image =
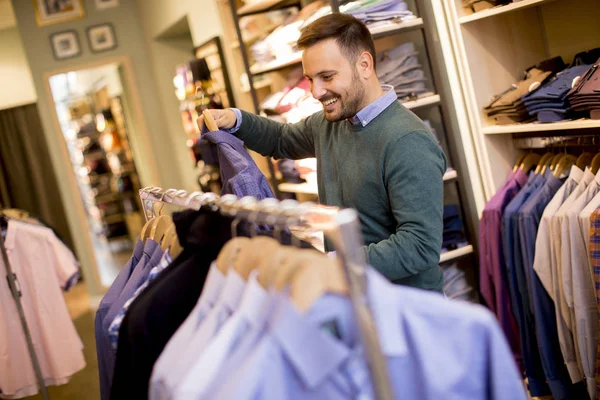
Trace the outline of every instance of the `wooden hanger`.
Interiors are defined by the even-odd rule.
[[[236,272],[245,280],[247,280],[252,270],[257,268],[264,258],[269,257],[281,246],[278,241],[272,238],[264,236],[256,237],[251,239],[249,244],[242,249],[233,266]]]
[[[295,252],[300,251],[296,248],[291,246],[284,246],[282,245],[268,257],[262,259],[257,267],[258,273],[258,282],[263,288],[267,289],[270,287],[275,276],[275,270],[285,268],[285,264],[289,263],[293,258]]]
[[[315,264],[320,264],[320,257],[327,257],[323,254],[315,251],[307,250],[298,250],[291,255],[290,259],[280,267],[272,269],[271,270],[272,275],[270,279],[270,286],[275,288],[276,290],[281,291],[286,287],[291,284],[294,274],[300,269]]]
[[[524,153],[519,156],[516,161],[513,168],[513,173],[517,171],[519,168],[522,162],[526,155],[526,153]]]
[[[541,158],[535,170],[535,174],[538,175],[543,171],[545,166],[546,166],[550,163],[554,156],[554,154],[550,152],[546,152]]]
[[[553,175],[558,178],[560,178],[564,172],[568,170],[571,166],[575,164],[577,160],[577,158],[571,155],[565,154],[560,160],[558,164],[554,169],[553,171]]]
[[[553,171],[560,160],[565,154],[563,153],[557,153],[551,161],[549,165],[544,166],[541,173],[543,175],[545,174],[547,169],[550,168],[551,171]]]
[[[150,232],[152,227],[155,222],[156,218],[151,218],[145,223],[140,233],[140,238],[144,243],[150,236]]]
[[[598,171],[600,168],[600,152],[593,157],[590,167],[592,173],[595,175]]]
[[[172,224],[167,230],[161,242],[161,248],[165,253],[168,249],[170,255],[173,260],[183,251],[183,249],[179,242],[176,230],[175,224]]]
[[[158,243],[162,243],[163,238],[169,227],[173,225],[173,221],[171,217],[167,215],[162,215],[155,218],[155,221],[150,229],[149,237]]]
[[[204,118],[204,122],[210,132],[218,131],[219,129],[212,115],[208,110],[203,110],[202,114]]]
[[[240,255],[241,251],[244,247],[250,243],[250,239],[246,237],[234,237],[225,244],[219,253],[216,262],[217,267],[223,275],[227,275],[228,271],[235,263]]]
[[[294,274],[290,287],[290,297],[293,303],[301,313],[307,312],[317,300],[327,293],[345,295],[349,295],[349,290],[345,275],[340,265],[338,260],[323,255],[318,261],[300,269]]]
[[[529,172],[534,166],[538,165],[539,161],[541,160],[541,156],[535,153],[528,153],[522,161],[520,166],[519,168],[525,172]]]
[[[588,152],[583,152],[577,159],[575,165],[582,170],[585,170],[586,167],[590,166],[592,160],[594,156],[592,153]]]

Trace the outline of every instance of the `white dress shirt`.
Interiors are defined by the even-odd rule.
[[[563,274],[563,246],[570,244],[570,238],[561,236],[561,226],[567,212],[571,206],[586,190],[588,186],[594,179],[594,174],[588,169],[586,169],[579,184],[568,197],[551,219],[552,245],[552,249],[554,254],[551,266],[554,285],[554,294],[552,297],[555,302],[558,335],[562,354],[572,379],[574,383],[581,381],[584,376],[583,367],[579,360],[578,353],[576,350],[570,311],[566,299],[565,294]],[[570,247],[568,247],[568,253],[570,263]]]
[[[202,323],[218,301],[220,293],[224,285],[225,278],[213,262],[210,268],[200,297],[196,305],[188,317],[171,338],[154,365],[150,383],[149,394],[149,399],[163,399],[171,393],[169,388],[173,387],[175,383],[173,379],[178,383],[178,377],[182,376],[185,370],[184,364],[179,362],[181,358],[186,351],[199,326]]]
[[[595,398],[595,372],[597,341],[597,305],[594,280],[585,236],[589,236],[589,217],[585,235],[582,229],[584,228],[580,223],[579,216],[588,204],[600,191],[600,171],[588,186],[586,190],[571,206],[562,222],[562,233],[569,236],[570,260],[565,261],[567,266],[570,270],[570,282],[568,273],[562,276],[567,279],[564,283],[567,302],[571,310],[575,327],[573,331],[575,340],[582,365],[590,398]]]
[[[198,399],[205,395],[211,396],[206,390],[217,374],[227,372],[220,369],[231,355],[245,335],[249,333],[253,328],[263,326],[266,322],[267,313],[263,312],[264,307],[269,307],[269,294],[257,281],[258,271],[252,271],[248,281],[238,309],[224,325],[218,333],[200,353],[196,355],[195,363],[178,386],[172,399],[179,400]]]

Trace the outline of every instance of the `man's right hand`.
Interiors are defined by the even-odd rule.
[[[210,112],[214,119],[216,124],[219,129],[229,129],[233,128],[236,124],[237,120],[236,114],[232,110],[228,109],[223,110],[217,109],[209,109],[208,112]],[[204,126],[204,117],[201,113],[197,120],[197,124],[201,133]]]

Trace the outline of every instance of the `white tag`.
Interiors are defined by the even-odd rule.
[[[574,88],[579,82],[581,78],[580,76],[576,76],[573,80],[571,86],[571,88]]]
[[[541,84],[540,82],[536,81],[531,84],[529,88],[529,92],[531,92],[539,87]]]

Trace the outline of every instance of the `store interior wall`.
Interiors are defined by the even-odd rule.
[[[85,0],[86,14],[84,18],[62,23],[38,27],[36,21],[33,1],[11,0],[24,49],[30,66],[36,91],[39,95],[38,104],[44,130],[48,141],[62,196],[68,211],[69,223],[75,239],[75,244],[91,296],[99,295],[104,289],[99,285],[91,244],[86,234],[87,226],[83,205],[73,194],[77,188],[62,135],[56,123],[56,117],[47,80],[50,75],[91,66],[101,65],[103,61],[112,62],[117,58],[128,60],[131,67],[130,76],[134,80],[124,83],[135,87],[140,104],[135,106],[141,110],[141,121],[136,121],[136,137],[132,139],[136,161],[139,165],[139,171],[143,185],[158,185],[164,187],[183,187],[184,182],[172,144],[149,61],[140,26],[138,10],[134,0],[121,0],[119,7],[96,11],[94,0]],[[49,38],[52,33],[64,31],[70,29],[77,31],[82,52],[80,56],[67,60],[58,61],[54,58]],[[114,28],[118,43],[117,49],[101,53],[91,53],[85,33],[88,26],[110,22]]]
[[[0,110],[35,103],[37,100],[37,95],[32,76],[19,33],[16,27],[3,25],[4,20],[0,20]],[[12,10],[8,9],[7,4],[10,8],[10,3],[6,1],[3,5],[0,1],[0,16],[12,15]]]

